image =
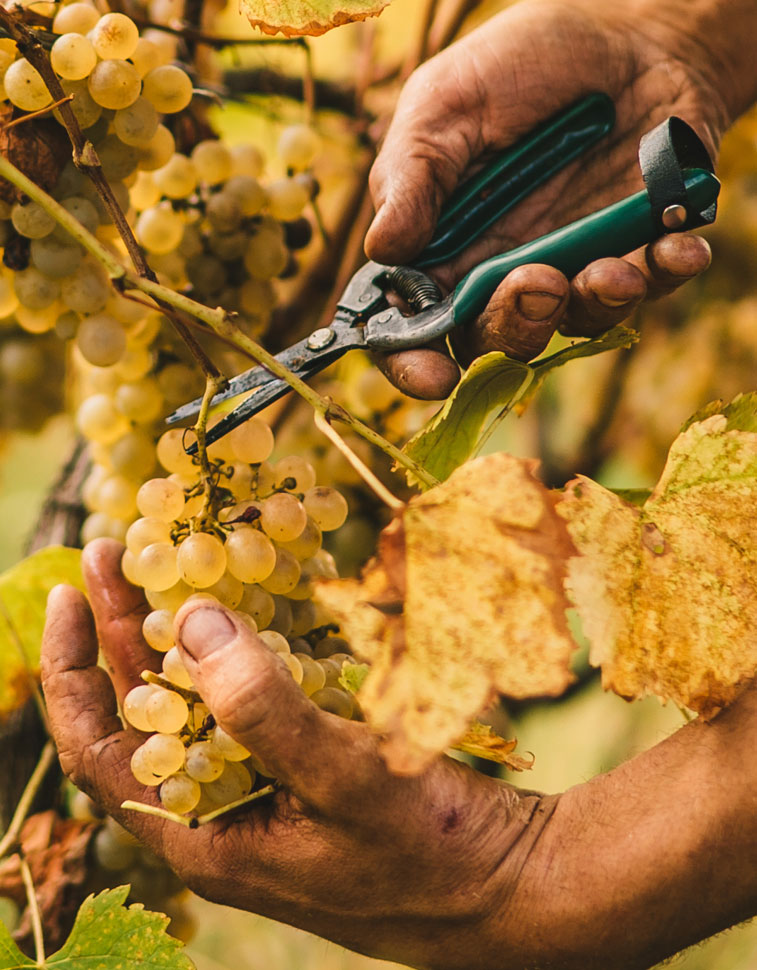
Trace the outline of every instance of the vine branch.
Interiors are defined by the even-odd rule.
[[[0,842],[0,858],[1,860],[16,843],[29,811],[49,769],[56,759],[57,754],[53,741],[48,741],[45,745],[35,768],[26,785],[17,805],[6,832]]]

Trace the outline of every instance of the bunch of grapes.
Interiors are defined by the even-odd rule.
[[[138,490],[136,501],[141,516],[128,528],[122,566],[125,577],[142,588],[152,609],[142,625],[146,643],[163,654],[161,680],[134,687],[124,701],[124,717],[138,731],[154,732],[134,754],[131,769],[141,784],[160,787],[160,801],[170,812],[203,814],[241,799],[252,790],[257,773],[270,777],[264,766],[214,722],[184,667],[174,637],[174,614],[184,602],[199,597],[224,604],[284,662],[296,683],[321,708],[346,718],[360,714],[350,693],[339,685],[344,663],[353,663],[346,641],[336,635],[312,600],[314,578],[337,575],[332,557],[321,548],[322,532],[338,529],[347,517],[347,502],[335,488],[317,485],[314,469],[306,460],[292,455],[270,464],[274,441],[269,425],[255,417],[210,447],[208,454],[212,469],[210,481],[186,451],[193,434],[179,430],[166,431],[157,442],[157,457],[169,477],[148,479]]]

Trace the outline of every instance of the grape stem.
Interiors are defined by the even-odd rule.
[[[178,814],[157,806],[132,800],[125,800],[120,807],[126,810],[132,810],[176,822],[188,828],[195,828],[209,823],[221,816],[242,806],[273,794],[281,787],[277,782],[273,783],[227,805],[213,811],[197,817],[190,817]]]
[[[39,73],[53,99],[59,106],[60,116],[73,147],[73,160],[76,166],[91,179],[125,246],[132,262],[139,275],[157,282],[157,278],[147,262],[122,209],[102,169],[100,161],[94,146],[84,135],[70,103],[50,62],[49,56],[31,29],[22,22],[23,7],[6,8],[0,4],[0,25],[15,42],[19,50]],[[221,377],[220,373],[182,319],[171,306],[160,303],[162,309],[206,376]]]
[[[61,225],[96,259],[102,264],[119,289],[130,287],[149,295],[162,305],[167,304],[182,313],[204,322],[216,333],[227,340],[286,383],[319,413],[324,415],[328,412],[410,472],[429,488],[440,483],[429,472],[374,430],[344,409],[322,396],[253,339],[235,326],[234,315],[219,307],[213,309],[146,277],[129,270],[93,235],[53,198],[4,157],[0,154],[0,175],[19,188]]]
[[[202,507],[197,517],[198,524],[202,527],[211,513],[215,489],[214,478],[207,454],[206,436],[208,416],[213,397],[226,383],[224,379],[207,375],[204,393],[194,429],[197,438],[198,454],[204,485],[204,495]]]
[[[27,897],[29,914],[33,932],[37,965],[42,968],[45,964],[45,957],[44,942],[41,915],[31,872],[27,861],[23,854],[19,852],[19,866]]]
[[[143,670],[140,676],[147,683],[156,685],[180,695],[187,701],[191,703],[198,703],[202,702],[202,698],[198,692],[190,689],[184,688],[172,682],[149,670]]]
[[[2,130],[5,131],[48,114],[56,109],[61,107],[64,103],[72,101],[74,96],[71,94],[45,107],[18,117],[2,126]]]
[[[325,415],[316,411],[314,415],[314,421],[317,428],[330,440],[378,497],[394,512],[400,511],[405,507],[405,503],[390,492],[386,487],[350,447],[338,432],[331,425],[330,420],[339,420],[340,416],[336,412],[336,406],[332,405]]]
[[[50,739],[45,745],[36,766],[26,785],[17,805],[7,830],[0,842],[0,858],[1,860],[16,843],[32,804],[51,765],[55,762],[57,754],[55,746]]]

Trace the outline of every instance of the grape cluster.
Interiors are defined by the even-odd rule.
[[[151,609],[142,628],[146,643],[163,654],[161,682],[135,686],[125,699],[123,715],[135,729],[153,734],[134,753],[131,769],[139,782],[160,788],[160,801],[170,812],[203,814],[238,800],[251,792],[257,774],[271,776],[255,757],[217,726],[192,684],[174,641],[173,615],[184,602],[201,596],[229,607],[285,663],[297,685],[321,708],[348,719],[359,713],[351,694],[340,686],[343,664],[354,662],[344,639],[336,637],[312,600],[314,578],[337,575],[332,557],[321,548],[322,532],[338,529],[347,517],[347,502],[336,489],[317,485],[313,466],[295,455],[269,463],[275,439],[267,423],[254,417],[208,449],[213,478],[209,481],[186,451],[193,433],[176,430],[166,431],[157,442],[157,457],[169,477],[148,479],[138,490],[135,501],[141,515],[127,528],[122,566],[125,577],[143,588]]]

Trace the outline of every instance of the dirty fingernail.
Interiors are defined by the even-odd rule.
[[[542,292],[521,293],[518,299],[518,310],[523,316],[532,321],[538,321],[545,320],[553,314],[561,302],[561,298],[553,294]]]
[[[232,641],[236,636],[236,628],[229,618],[220,610],[215,608],[201,607],[192,611],[183,622],[180,632],[181,644],[193,659],[199,661]]]

